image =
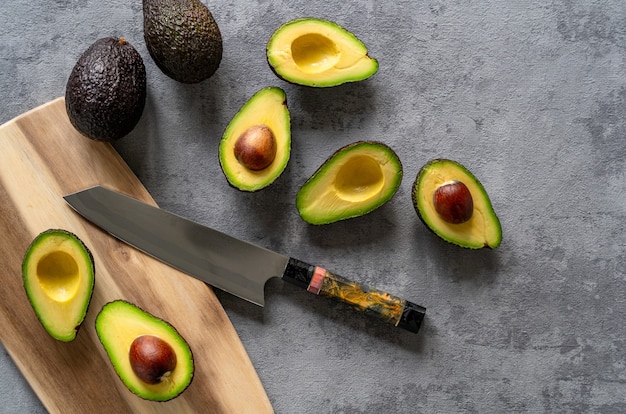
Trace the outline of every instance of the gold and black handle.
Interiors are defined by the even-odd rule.
[[[418,332],[425,314],[426,308],[384,292],[352,281],[332,273],[321,267],[312,265],[290,257],[282,279],[301,287],[314,294],[334,299],[348,304],[357,310],[374,316],[398,327],[416,333]]]

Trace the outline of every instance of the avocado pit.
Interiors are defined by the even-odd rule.
[[[148,384],[158,384],[167,379],[176,366],[176,353],[170,345],[159,337],[152,335],[141,335],[134,339],[130,347],[129,354],[129,361],[133,371],[139,379]]]
[[[233,149],[235,157],[241,165],[250,170],[255,171],[259,171],[265,169],[274,161],[277,151],[277,145],[275,136],[271,129],[266,125],[261,124],[254,125],[245,130],[237,139]]]
[[[456,180],[452,180],[437,187],[433,195],[433,203],[436,211],[442,219],[451,224],[459,224],[467,222],[472,217],[473,211],[473,199],[471,193],[468,188],[463,182]]]

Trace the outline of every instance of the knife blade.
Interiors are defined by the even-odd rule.
[[[223,290],[260,306],[264,306],[264,286],[270,278],[279,277],[314,294],[344,302],[357,310],[376,317],[395,326],[415,333],[419,331],[426,309],[416,304],[379,290],[350,280],[325,269],[236,238],[99,185],[62,197],[80,215],[116,238],[165,263],[216,288]]]

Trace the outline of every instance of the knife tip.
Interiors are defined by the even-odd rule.
[[[68,200],[68,198],[72,198],[72,197],[85,192],[91,191],[95,189],[102,188],[100,185],[95,185],[93,186],[81,189],[71,193],[66,194],[62,196],[65,200]]]

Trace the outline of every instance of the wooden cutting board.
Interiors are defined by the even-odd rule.
[[[0,127],[0,264],[0,339],[16,364],[44,405],[52,413],[196,413],[262,413],[274,411],[254,368],[228,317],[208,286],[175,270],[116,240],[78,216],[64,201],[62,196],[95,185],[105,186],[155,205],[154,201],[138,179],[111,145],[82,137],[72,126],[67,118],[63,98],[59,98],[12,120]],[[124,299],[171,323],[188,342],[194,355],[195,375],[189,388],[177,398],[161,403],[144,400],[129,392],[116,375],[96,334],[94,326],[95,317],[104,304],[114,299]],[[21,265],[25,251],[36,235],[49,228],[62,228],[77,234],[93,253],[96,265],[95,288],[86,319],[73,343],[63,343],[52,339],[39,323],[23,289]]]

